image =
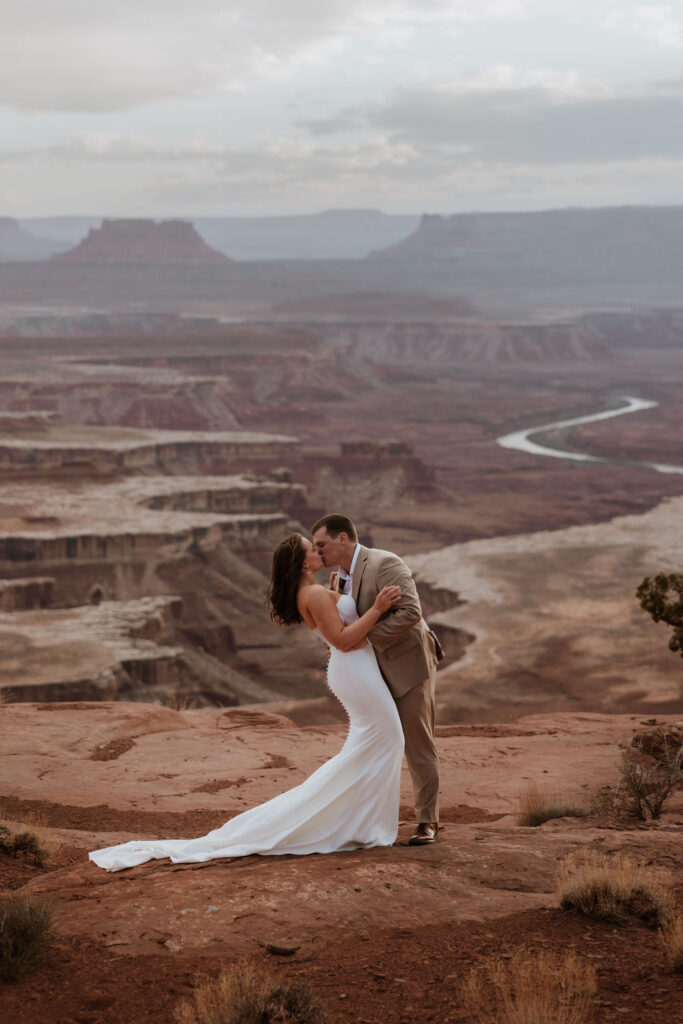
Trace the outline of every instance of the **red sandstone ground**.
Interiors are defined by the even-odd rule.
[[[87,849],[139,835],[201,834],[239,810],[295,784],[342,745],[342,726],[297,729],[285,719],[254,711],[183,712],[132,704],[5,705],[0,715],[0,734],[13,775],[2,782],[2,820],[28,823],[53,845],[53,856],[44,870],[7,858],[0,859],[4,888],[47,896],[55,908],[60,940],[41,973],[0,989],[7,1024],[57,1024],[170,1020],[172,1008],[202,974],[212,975],[241,955],[265,963],[267,942],[300,947],[292,957],[274,964],[284,977],[309,982],[334,1023],[407,1024],[421,1020],[466,1022],[459,991],[465,973],[491,954],[506,954],[519,947],[563,953],[573,950],[596,966],[599,984],[592,1023],[673,1024],[680,1006],[680,982],[669,972],[655,933],[637,923],[620,927],[558,910],[554,876],[559,858],[578,846],[625,853],[671,872],[677,903],[682,904],[680,827],[683,823],[683,793],[674,797],[660,821],[646,824],[597,816],[551,821],[537,829],[520,828],[515,817],[519,787],[531,779],[585,803],[598,786],[614,783],[621,748],[642,725],[636,716],[564,715],[531,717],[506,725],[441,727],[437,735],[443,770],[443,831],[436,846],[419,850],[406,845],[411,828],[409,779],[403,778],[400,837],[395,848],[316,857],[249,858],[192,866],[158,861],[110,876],[86,860]]]

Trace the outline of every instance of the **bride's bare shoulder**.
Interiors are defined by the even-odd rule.
[[[312,584],[301,589],[299,592],[300,599],[304,607],[313,606],[319,606],[323,603],[331,601],[336,604],[339,596],[337,593],[319,584]]]

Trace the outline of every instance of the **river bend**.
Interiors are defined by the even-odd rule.
[[[625,404],[618,407],[578,417],[535,426],[499,437],[496,442],[504,448],[518,450],[532,454],[592,463],[618,462],[650,468],[662,473],[683,474],[683,466],[628,460],[600,458],[589,454],[551,446],[546,435],[558,430],[598,421],[629,413],[633,413],[656,407],[658,402],[629,396],[620,396],[619,400]]]

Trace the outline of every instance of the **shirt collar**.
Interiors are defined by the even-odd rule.
[[[354,570],[358,557],[360,549],[360,544],[356,544],[355,550],[352,559],[348,572],[342,568],[340,568],[339,573],[343,578],[350,578],[353,574]]]

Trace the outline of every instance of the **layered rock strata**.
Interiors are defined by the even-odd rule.
[[[281,464],[281,460],[295,454],[298,444],[296,438],[256,433],[234,432],[129,431],[128,436],[118,437],[113,433],[104,440],[82,441],[12,438],[0,438],[0,471],[11,474],[75,473],[83,476],[119,474],[164,469],[170,472],[181,467],[203,467],[206,471],[235,468],[236,464],[250,464],[252,460]]]
[[[229,376],[181,373],[167,367],[118,366],[94,359],[92,363],[82,363],[66,360],[38,367],[32,373],[16,372],[6,375],[0,382],[0,402],[7,408],[0,416],[0,431],[10,433],[42,430],[63,420],[73,425],[79,423],[130,427],[187,430],[236,429],[238,425],[233,410],[239,395]],[[42,411],[33,412],[39,402]]]
[[[34,577],[32,578],[20,578],[5,580],[0,580],[0,610],[5,611],[25,610],[49,607],[53,604],[56,580],[51,577]]]
[[[148,597],[135,601],[109,601],[66,610],[29,611],[10,615],[0,613],[0,649],[1,653],[0,686],[10,688],[14,700],[24,701],[103,700],[143,687],[172,688],[179,680],[179,665],[183,649],[163,642],[173,621],[180,616],[181,601],[174,597]]]
[[[6,410],[0,411],[0,434],[23,432],[32,433],[43,431],[49,427],[59,425],[61,421],[60,415],[53,410],[37,409],[28,409],[24,411],[12,411]]]
[[[265,581],[257,566],[265,566],[276,541],[294,525],[290,517],[307,504],[303,486],[292,484],[282,460],[297,456],[298,442],[292,437],[243,432],[203,433],[70,428],[49,429],[34,437],[5,437],[4,448],[25,469],[6,484],[0,509],[0,574],[6,579],[0,597],[5,616],[0,628],[5,644],[5,685],[17,700],[101,699],[125,693],[136,698],[165,698],[180,688],[200,703],[224,704],[277,697],[297,664],[305,687],[319,686],[320,659],[309,644],[276,634],[264,608]],[[153,632],[128,650],[125,630],[139,600],[167,601],[176,592],[174,611],[161,636]],[[219,475],[193,475],[214,466],[219,469],[258,466],[273,472],[270,478],[242,472]],[[20,609],[55,606],[36,619],[23,618]],[[51,653],[59,629],[65,634],[61,661]],[[295,654],[281,657],[284,642]]]
[[[91,586],[105,583],[109,593],[126,592],[134,584],[122,575],[124,565],[142,572],[160,561],[177,560],[193,550],[205,550],[223,543],[247,556],[253,549],[270,548],[286,527],[288,511],[306,505],[302,486],[236,474],[224,477],[133,477],[102,485],[55,483],[28,484],[17,482],[8,484],[4,493],[11,515],[0,516],[0,572],[9,577],[34,569],[43,574],[46,565],[59,576],[59,600],[70,604],[84,601]]]

